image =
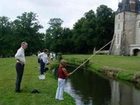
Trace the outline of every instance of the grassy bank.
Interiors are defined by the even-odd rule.
[[[119,56],[103,55],[95,55],[97,56],[93,56],[90,60],[88,68],[95,71],[99,72],[106,73],[106,70],[107,72],[108,70],[107,75],[113,76],[112,75],[116,78],[118,78],[124,80],[138,82],[140,82],[140,57],[134,56]],[[74,64],[79,65],[86,59],[90,57],[92,55],[64,55],[63,57],[69,61],[69,62]]]
[[[15,79],[16,75],[15,68],[15,59],[13,58],[0,58],[0,105],[75,105],[74,100],[69,95],[65,93],[64,96],[64,101],[58,101],[54,99],[57,86],[57,81],[54,77],[51,71],[48,71],[46,75],[46,79],[44,80],[39,80],[38,77],[39,72],[38,69],[37,58],[35,57],[27,57],[27,62],[26,64],[24,73],[21,88],[22,86],[22,92],[20,93],[16,93],[14,92],[15,84]],[[38,94],[31,94],[31,90],[34,89],[34,88],[39,90],[41,92]]]

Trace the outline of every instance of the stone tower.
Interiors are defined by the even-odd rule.
[[[116,11],[115,20],[114,34],[110,49],[110,53],[114,55],[140,55],[140,1],[138,0],[122,0],[118,5],[118,10]]]

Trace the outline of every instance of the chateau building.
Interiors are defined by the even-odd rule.
[[[118,5],[118,9],[117,9],[115,17],[115,21],[114,34],[110,49],[110,54],[117,55],[140,55],[140,1],[138,0],[122,0]]]

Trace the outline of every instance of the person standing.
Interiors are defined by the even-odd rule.
[[[66,67],[67,64],[65,60],[63,58],[60,62],[58,70],[58,86],[56,92],[55,99],[60,100],[64,100],[63,95],[64,91],[65,83],[66,78],[72,74],[70,73],[68,73],[65,67]]]
[[[45,67],[45,65],[49,64],[48,50],[49,49],[44,49],[42,53],[38,54],[38,57],[40,65],[40,72],[39,79],[43,80],[44,78],[45,80],[45,74],[44,73],[46,72]]]
[[[21,46],[17,51],[15,55],[15,58],[17,62],[16,63],[16,75],[17,73],[16,77],[16,81],[15,92],[20,92],[21,91],[20,88],[21,83],[24,70],[25,62],[26,62],[25,58],[25,54],[24,50],[28,47],[28,43],[27,42],[23,42],[22,41]]]

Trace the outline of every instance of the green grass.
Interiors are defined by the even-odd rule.
[[[55,94],[57,86],[57,81],[54,77],[51,71],[48,71],[46,75],[46,79],[44,80],[39,80],[38,78],[39,70],[38,72],[38,67],[37,58],[34,56],[30,57],[27,57],[25,69],[23,77],[21,86],[22,92],[20,93],[16,93],[14,92],[15,86],[16,71],[15,70],[15,62],[16,62],[14,58],[0,58],[0,105],[75,105],[74,100],[68,94],[64,93],[64,101],[59,101],[55,100]],[[31,94],[32,89],[34,89],[34,88],[39,90],[41,92],[38,94]]]
[[[14,92],[15,84],[16,73],[15,68],[15,62],[16,62],[14,58],[0,58],[0,105],[75,105],[74,100],[69,95],[65,93],[64,96],[64,101],[59,101],[55,100],[55,94],[57,86],[57,81],[54,77],[51,71],[49,71],[46,75],[46,79],[44,80],[38,80],[38,73],[39,75],[38,67],[37,58],[34,56],[30,57],[27,57],[27,60],[21,86],[23,91],[21,92],[23,93],[16,93]],[[113,70],[119,70],[118,74],[118,78],[126,80],[130,80],[134,75],[140,74],[140,57],[128,56],[118,56],[100,55],[95,55],[90,61],[90,66],[94,72],[94,70],[100,70],[105,67],[110,68]],[[70,63],[74,63],[78,65],[79,65],[86,59],[92,55],[64,55],[63,57],[69,61]],[[31,90],[35,88],[39,90],[41,92],[38,94],[31,94]],[[56,62],[53,62],[53,65],[56,66]]]
[[[120,56],[104,55],[97,55],[93,56],[90,60],[90,65],[91,69],[95,71],[95,70],[100,71],[104,68],[112,69],[113,70],[117,70],[119,71],[117,76],[119,77],[116,77],[122,79],[126,80],[130,80],[132,79],[134,75],[140,75],[140,57],[138,56]],[[92,55],[64,55],[63,57],[69,61],[70,62],[77,63],[79,65],[81,64],[79,63],[90,57]]]

